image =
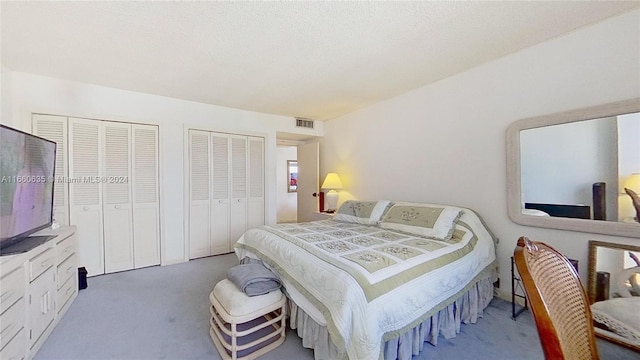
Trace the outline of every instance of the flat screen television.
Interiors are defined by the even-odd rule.
[[[56,143],[0,124],[0,255],[5,255],[27,251],[48,239],[44,237],[28,236],[51,225],[53,220],[54,171],[55,165]]]

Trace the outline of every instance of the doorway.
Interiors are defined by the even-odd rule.
[[[276,167],[277,175],[276,195],[277,199],[277,223],[312,221],[314,213],[318,212],[319,186],[319,137],[277,132],[276,154],[277,163]],[[291,175],[289,167],[290,161],[296,161],[298,170],[295,191],[291,191],[290,181]]]
[[[277,175],[277,223],[282,223],[297,222],[297,180],[297,176],[292,176],[292,162],[297,162],[297,146],[289,145],[278,145],[276,150],[277,156],[277,163],[276,167]],[[296,182],[292,187],[292,181]],[[297,170],[295,173],[297,175]]]

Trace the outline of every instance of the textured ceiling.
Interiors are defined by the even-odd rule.
[[[0,3],[2,66],[9,69],[147,93],[255,111],[323,120],[341,115],[444,78],[510,53],[640,6],[639,1],[461,2],[4,2]]]

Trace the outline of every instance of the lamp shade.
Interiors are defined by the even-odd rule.
[[[640,173],[633,173],[624,183],[623,189],[628,188],[636,192],[640,192]]]
[[[323,183],[322,184],[321,188],[324,189],[340,189],[344,188],[339,177],[337,173],[328,173],[325,178]]]

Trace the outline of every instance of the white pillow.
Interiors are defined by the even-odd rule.
[[[370,225],[374,225],[378,224],[382,216],[390,203],[390,201],[383,200],[379,201],[364,201],[348,200],[343,203],[334,216],[334,220],[339,221]]]
[[[449,240],[453,234],[456,223],[462,213],[462,208],[433,204],[411,203],[406,203],[395,203],[385,214],[380,224],[381,228],[396,230],[439,240]]]

